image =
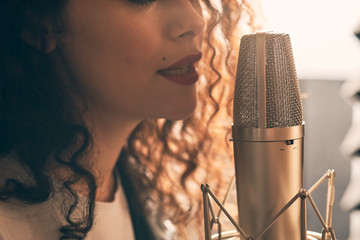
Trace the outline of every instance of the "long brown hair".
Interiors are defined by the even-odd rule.
[[[0,5],[0,177],[5,179],[0,180],[0,201],[15,199],[27,204],[38,204],[46,201],[54,195],[54,188],[47,168],[53,160],[70,170],[71,177],[62,184],[67,203],[64,207],[64,218],[67,223],[59,229],[62,235],[60,239],[83,239],[93,226],[96,189],[96,180],[92,172],[81,164],[82,157],[90,152],[93,145],[91,133],[84,124],[69,122],[69,118],[74,112],[72,101],[63,84],[57,77],[46,52],[50,24],[55,32],[61,33],[67,30],[62,15],[68,0],[4,0]],[[257,13],[253,5],[257,0],[212,0],[202,0],[204,15],[207,23],[203,48],[203,59],[199,67],[202,74],[198,84],[199,94],[197,110],[190,117],[182,121],[171,121],[163,119],[146,120],[139,124],[129,137],[128,143],[124,150],[129,157],[127,170],[138,187],[138,192],[144,193],[144,205],[150,198],[159,209],[158,216],[164,215],[174,221],[180,233],[185,234],[183,230],[194,218],[199,225],[202,219],[194,217],[200,210],[200,183],[209,182],[218,193],[227,179],[222,176],[221,166],[231,162],[231,152],[228,142],[231,117],[232,88],[239,36],[244,27],[251,31],[255,30]],[[85,180],[89,191],[86,212],[80,219],[72,216],[79,205],[79,198],[73,186],[81,180]],[[16,158],[10,158],[25,170],[9,177],[5,160],[15,154]],[[40,49],[30,45],[20,36],[25,30],[41,41]],[[25,172],[27,176],[18,176]]]

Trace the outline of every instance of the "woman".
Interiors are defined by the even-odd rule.
[[[6,0],[0,11],[0,130],[1,134],[0,155],[0,240],[47,239],[169,239],[173,238],[196,239],[195,235],[189,234],[184,230],[196,219],[194,226],[201,223],[199,186],[207,177],[216,176],[217,189],[221,187],[220,157],[228,156],[226,133],[230,125],[231,78],[235,60],[234,41],[235,28],[242,13],[251,12],[249,4],[228,0],[217,1],[159,0],[51,0]]]

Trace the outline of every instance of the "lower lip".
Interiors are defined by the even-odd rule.
[[[172,82],[182,85],[193,85],[198,81],[199,77],[199,75],[195,67],[193,66],[191,70],[186,74],[182,75],[168,75],[160,73],[159,74],[161,75],[168,80],[169,80]]]

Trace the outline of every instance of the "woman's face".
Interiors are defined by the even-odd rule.
[[[181,119],[192,113],[196,105],[196,81],[198,77],[197,72],[194,67],[201,56],[202,31],[204,26],[199,0],[157,0],[153,2],[142,0],[69,0],[65,17],[66,32],[57,41],[57,52],[61,54],[63,72],[67,72],[64,76],[75,81],[85,97],[89,110],[93,110],[104,115],[113,115],[128,119],[141,120],[145,118],[162,117],[173,119]]]

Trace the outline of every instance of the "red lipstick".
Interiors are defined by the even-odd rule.
[[[197,70],[194,64],[200,60],[202,56],[201,52],[193,55],[189,55],[183,58],[177,62],[168,67],[164,69],[158,70],[157,73],[158,73],[168,80],[181,85],[192,85],[196,83],[199,77],[198,71]]]

